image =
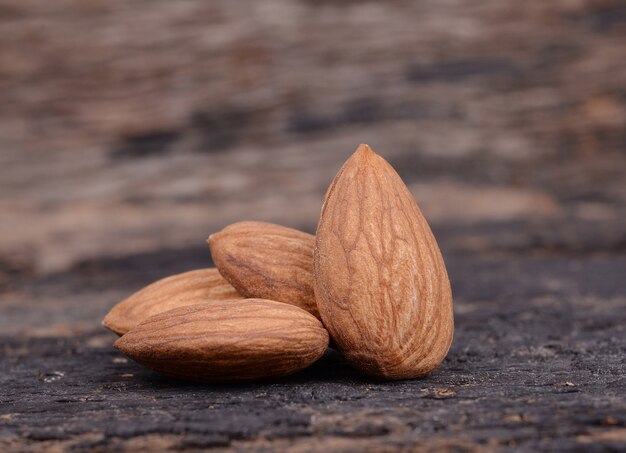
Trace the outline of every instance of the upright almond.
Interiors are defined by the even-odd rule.
[[[215,300],[243,298],[220,274],[214,267],[186,272],[161,279],[145,287],[127,298],[113,307],[103,320],[103,325],[119,335],[123,335],[142,321],[153,315],[179,307]]]
[[[208,241],[214,262],[222,275],[245,297],[269,299],[297,306],[319,318],[313,287],[313,275],[312,271],[313,259],[314,236],[294,229],[269,223],[253,221],[246,221],[229,225],[221,231],[210,236]]]
[[[336,176],[326,195],[317,232],[314,257],[315,292],[322,321],[341,351],[352,365],[373,377],[383,379],[406,379],[425,375],[437,367],[447,354],[453,337],[453,318],[451,289],[443,260],[432,232],[408,189],[391,166],[366,145],[361,145]]]
[[[234,301],[215,301],[178,308],[150,317],[116,341],[115,346],[135,361],[164,374],[186,379],[210,382],[244,381],[285,376],[308,366],[322,356],[328,344],[328,334],[318,319],[298,307],[278,302],[259,299],[246,299]]]

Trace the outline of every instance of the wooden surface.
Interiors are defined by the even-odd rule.
[[[626,448],[626,29],[623,1],[501,1],[340,2],[282,1],[27,1],[5,0],[0,5],[0,451],[195,451],[208,448],[260,451],[619,451]],[[157,278],[211,264],[205,241],[209,234],[239,220],[266,220],[314,232],[324,192],[340,166],[361,141],[368,143],[397,168],[420,204],[440,244],[454,290],[456,332],[451,351],[439,370],[424,379],[390,383],[365,381],[331,350],[313,367],[288,379],[236,386],[197,385],[163,378],[129,361],[111,347],[116,336],[100,327],[101,318],[115,303]]]

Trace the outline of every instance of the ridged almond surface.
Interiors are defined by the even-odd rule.
[[[373,377],[383,379],[407,379],[424,375],[436,368],[447,355],[453,336],[452,294],[445,266],[435,238],[409,190],[392,167],[366,145],[361,145],[336,176],[327,193],[317,231],[314,257],[315,291],[322,320],[341,351],[352,365]]]
[[[245,381],[284,376],[305,368],[322,356],[328,344],[328,334],[318,319],[300,308],[282,303],[260,299],[244,299],[235,301],[215,301],[175,309],[154,316],[146,320],[117,340],[115,347],[134,360],[154,370],[173,377],[209,382]]]
[[[138,291],[113,307],[103,320],[103,325],[119,335],[123,335],[142,321],[153,315],[176,308],[208,301],[242,298],[240,294],[227,282],[215,268],[210,268],[186,272],[159,280]]]
[[[210,236],[208,241],[214,263],[224,277],[245,297],[269,299],[298,306],[319,318],[313,287],[313,251],[315,240],[314,236],[291,228],[264,222],[246,221],[233,224]]]

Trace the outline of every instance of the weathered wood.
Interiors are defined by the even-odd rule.
[[[0,387],[1,416],[0,445],[3,450],[25,451],[56,446],[73,450],[133,450],[138,444],[150,449],[173,448],[188,449],[224,446],[258,449],[271,448],[293,451],[364,448],[374,450],[408,447],[475,449],[495,447],[514,447],[529,450],[608,448],[626,443],[626,390],[624,354],[626,350],[624,288],[625,256],[611,255],[594,258],[553,256],[479,257],[451,255],[448,262],[456,296],[457,331],[452,350],[440,370],[425,379],[390,383],[369,382],[350,369],[332,350],[312,368],[290,378],[272,382],[235,386],[194,385],[161,377],[127,360],[110,346],[116,336],[95,327],[80,334],[54,337],[3,336]],[[77,302],[89,303],[84,293],[71,304],[61,304],[56,308],[71,311]],[[118,270],[100,271],[98,281],[107,283]],[[41,282],[41,291],[54,288],[55,283]],[[74,278],[89,280],[94,277],[76,272]],[[160,271],[171,272],[184,266],[180,263]]]
[[[146,2],[6,0],[0,8],[0,451],[196,451],[208,448],[260,451],[406,451],[425,450],[618,451],[626,449],[626,97],[626,7],[619,1],[524,1],[476,0],[407,2],[164,0]],[[266,220],[314,232],[324,192],[340,166],[361,141],[370,144],[400,172],[433,227],[447,264],[455,298],[456,335],[449,355],[438,371],[425,379],[390,383],[367,382],[331,350],[314,367],[284,380],[245,385],[198,385],[163,378],[129,361],[111,347],[115,336],[98,325],[112,305],[157,278],[211,265],[204,239],[235,220]]]

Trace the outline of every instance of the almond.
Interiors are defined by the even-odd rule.
[[[315,291],[322,320],[341,351],[352,365],[374,378],[387,379],[406,379],[425,375],[437,367],[447,355],[453,336],[452,294],[445,266],[435,238],[408,189],[391,166],[366,145],[361,145],[336,176],[326,195],[317,232],[314,256]]]
[[[191,271],[165,278],[151,284],[135,293],[112,308],[103,321],[103,325],[119,335],[123,335],[142,321],[150,316],[179,307],[205,302],[210,300],[241,299],[241,295],[225,280],[215,268],[210,268]]]
[[[297,230],[265,222],[247,221],[233,224],[210,236],[208,240],[214,263],[225,279],[245,297],[269,299],[297,306],[319,318],[313,287],[313,275],[312,271],[314,236]]]
[[[150,317],[116,341],[115,347],[134,360],[154,370],[173,377],[209,382],[244,381],[284,376],[293,373],[310,365],[322,356],[328,344],[328,334],[318,319],[302,309],[287,304],[261,299],[246,299],[234,301],[215,301],[178,308]]]

